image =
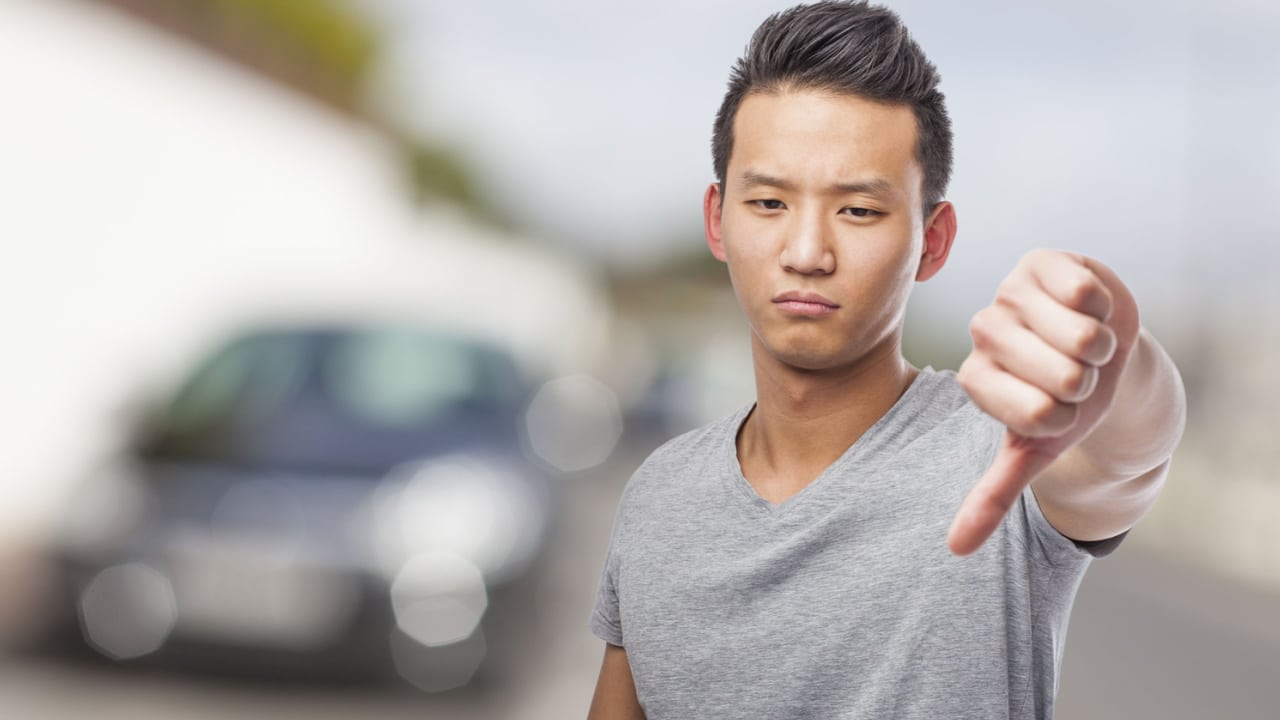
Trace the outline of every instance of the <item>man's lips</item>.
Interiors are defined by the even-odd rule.
[[[790,291],[780,294],[771,301],[786,313],[809,316],[818,316],[830,314],[840,307],[839,304],[819,294],[810,292]]]

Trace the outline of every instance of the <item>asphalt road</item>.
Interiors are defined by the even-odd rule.
[[[482,680],[472,687],[432,696],[396,684],[335,686],[206,677],[187,672],[110,665],[95,661],[0,656],[0,691],[4,717],[40,719],[145,720],[149,718],[383,718],[559,720],[585,716],[603,646],[585,630],[616,501],[627,475],[643,456],[645,445],[622,451],[603,470],[569,478],[567,520],[554,538],[549,562],[530,583],[519,607],[510,612],[509,629],[491,649],[494,659]],[[1163,719],[1280,718],[1280,599],[1159,560],[1131,541],[1113,557],[1095,563],[1083,585],[1068,635],[1057,717],[1069,720],[1158,717]]]
[[[1065,650],[1056,717],[1062,720],[1121,718],[1160,718],[1164,720],[1194,720],[1213,718],[1273,720],[1280,717],[1280,596],[1241,586],[1207,572],[1182,566],[1137,547],[1123,547],[1112,557],[1095,562],[1087,574],[1075,605]]]

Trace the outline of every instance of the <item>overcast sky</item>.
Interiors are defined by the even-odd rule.
[[[1280,144],[1273,131],[1280,109],[1280,8],[1258,0],[1197,3],[1120,1],[1041,4],[1004,2],[893,2],[941,72],[956,132],[956,168],[950,196],[958,204],[961,231],[951,265],[926,293],[987,292],[1025,249],[1044,245],[1075,249],[1110,261],[1146,295],[1180,297],[1209,279],[1252,282],[1277,267],[1280,225],[1271,209],[1280,195]],[[596,251],[614,263],[634,262],[700,237],[700,198],[711,177],[708,133],[730,67],[758,22],[783,4],[753,0],[613,4],[579,0],[497,3],[367,0],[386,24],[390,47],[384,88],[410,122],[432,136],[457,143],[501,202],[548,238]]]

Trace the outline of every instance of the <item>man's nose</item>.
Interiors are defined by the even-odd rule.
[[[831,230],[817,213],[796,213],[792,227],[788,228],[787,239],[780,257],[780,262],[785,270],[806,275],[818,274],[823,275],[832,273],[835,268],[835,257],[831,243]]]

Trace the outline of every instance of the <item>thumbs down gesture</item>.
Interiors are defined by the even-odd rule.
[[[954,518],[948,538],[949,548],[959,556],[975,551],[992,534],[1023,491],[1096,430],[1111,411],[1141,331],[1135,299],[1113,271],[1094,259],[1064,252],[1039,250],[1027,254],[999,287],[994,302],[976,314],[969,326],[974,348],[959,370],[959,382],[977,405],[1007,428],[993,462],[973,487]],[[1141,426],[1129,421],[1125,426],[1141,433]],[[1088,494],[1089,488],[1076,487],[1077,494]]]

